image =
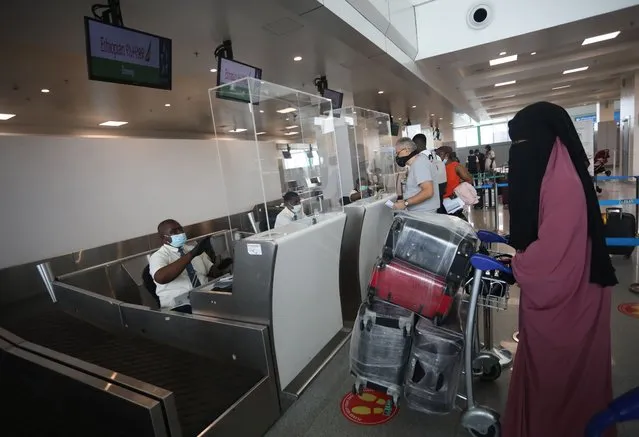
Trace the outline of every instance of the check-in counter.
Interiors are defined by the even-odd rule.
[[[360,304],[365,299],[368,292],[368,282],[375,263],[380,255],[389,229],[393,219],[393,211],[385,204],[390,200],[394,200],[395,195],[383,195],[375,197],[365,198],[348,205],[344,208],[347,217],[346,224],[342,240],[339,271],[340,295],[344,321],[354,321]]]
[[[313,217],[309,217],[289,225],[243,239],[237,245],[235,251],[233,293],[201,289],[191,292],[191,301],[194,314],[240,320],[269,325],[272,337],[274,359],[280,386],[289,402],[298,397],[319,368],[347,338],[347,332],[343,331],[339,290],[339,256],[346,217],[344,213],[328,213]]]

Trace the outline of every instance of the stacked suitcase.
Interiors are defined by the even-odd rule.
[[[477,237],[469,224],[455,217],[445,215],[404,213],[396,216],[389,232],[385,246],[371,276],[368,301],[361,304],[351,340],[351,372],[356,378],[353,391],[360,393],[364,386],[388,393],[396,402],[403,392],[409,407],[422,411],[443,413],[452,408],[457,391],[463,348],[463,337],[458,333],[439,327],[450,313],[457,293],[470,273],[470,258],[478,247]],[[417,330],[413,325],[417,319]]]

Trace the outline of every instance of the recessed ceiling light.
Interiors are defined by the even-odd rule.
[[[412,108],[414,109],[418,106],[415,105],[413,105]]]
[[[516,82],[516,80],[511,80],[513,81],[509,81],[500,83],[494,85],[495,87],[499,87],[509,85],[515,84]]]
[[[296,56],[292,59],[297,62],[298,62],[302,60],[303,58],[300,56]]]
[[[443,120],[443,117],[440,117],[439,120]]]
[[[531,52],[530,55],[533,56],[537,54],[537,52]]]
[[[259,110],[260,113],[264,113],[264,110]]]
[[[378,125],[381,125],[383,123],[380,121],[378,121]]]
[[[42,91],[40,92],[44,93],[48,93],[51,91],[48,89],[44,88],[40,90]]]
[[[504,51],[503,51],[499,53],[499,56],[504,56],[508,53]]]
[[[172,106],[171,105],[170,103],[167,103],[163,106],[168,107]]]
[[[613,32],[596,36],[595,37],[591,37],[584,39],[582,45],[586,45],[600,42],[613,39],[617,37],[620,33],[620,31],[615,31],[617,32]]]
[[[257,132],[256,135],[262,135],[266,133],[267,132],[262,131],[261,132]]]
[[[587,66],[583,67],[581,67],[573,69],[565,70],[563,73],[564,75],[573,73],[580,72],[588,70],[589,67]]]
[[[430,114],[431,117],[434,117],[436,115],[434,114]]]
[[[245,128],[236,128],[228,131],[231,133],[239,133],[247,131],[247,129]]]
[[[453,125],[455,123],[451,122],[450,121],[450,125]]]
[[[295,112],[296,110],[296,109],[292,107],[287,107],[289,108],[280,109],[282,110],[277,110],[278,113],[287,114],[285,113]]]
[[[115,127],[119,127],[128,124],[128,122],[124,121],[107,121],[99,124],[100,126]]]
[[[210,68],[210,72],[214,73],[218,71],[217,70],[216,68],[212,68],[211,70]]]
[[[489,61],[490,66],[493,66],[511,62],[517,61],[518,57],[517,53],[514,55],[508,56],[500,58],[497,58]]]
[[[552,90],[558,90],[567,88],[571,86],[572,85],[565,85],[563,86],[553,87]]]
[[[0,120],[5,121],[10,119],[16,116],[16,114],[14,114],[0,113]]]
[[[292,131],[294,132],[290,132],[283,134],[287,136],[299,134],[299,132],[297,131]]]
[[[383,90],[379,90],[378,93],[379,95],[380,93],[380,95],[384,93],[384,91]]]
[[[299,127],[296,125],[293,125],[285,127],[285,129],[293,129]]]

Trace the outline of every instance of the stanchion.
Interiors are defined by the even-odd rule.
[[[493,175],[494,179],[493,179],[494,201],[494,216],[495,232],[499,232],[498,213],[498,189],[497,178]],[[639,186],[638,184],[638,188],[639,190]]]

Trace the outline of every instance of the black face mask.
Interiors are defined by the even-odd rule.
[[[413,157],[420,153],[418,150],[414,150],[414,151],[409,154],[409,155],[402,157],[396,156],[395,160],[396,160],[397,165],[402,168],[406,166],[408,161]]]

